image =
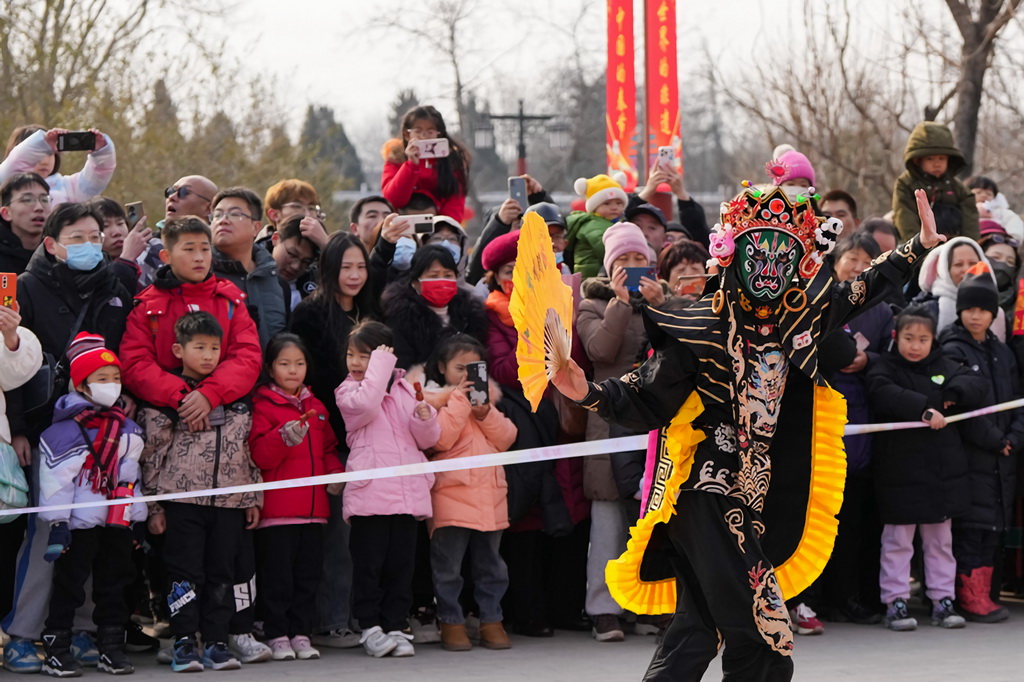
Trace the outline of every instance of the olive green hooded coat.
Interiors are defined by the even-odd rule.
[[[911,133],[904,152],[904,161],[907,169],[896,181],[892,198],[893,220],[902,241],[908,240],[920,231],[920,220],[916,207],[915,190],[924,189],[928,194],[934,208],[939,204],[960,209],[960,230],[948,236],[962,235],[977,240],[979,236],[978,215],[975,197],[955,176],[966,164],[964,157],[956,146],[951,132],[946,125],[926,121],[918,124]],[[940,178],[924,173],[916,160],[931,155],[944,155],[948,157],[947,170]],[[943,209],[937,208],[937,216]]]

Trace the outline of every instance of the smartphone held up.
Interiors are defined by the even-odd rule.
[[[96,146],[96,134],[88,131],[77,131],[75,132],[58,133],[56,143],[56,150],[59,152],[93,152]]]
[[[437,138],[435,139],[426,139],[416,140],[415,143],[419,150],[421,159],[445,158],[449,156],[450,150],[448,138]]]

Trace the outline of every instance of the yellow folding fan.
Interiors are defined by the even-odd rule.
[[[565,284],[555,260],[552,242],[544,219],[536,213],[526,213],[518,242],[518,252],[513,274],[513,288],[510,304],[510,310],[518,336],[516,353],[518,364],[518,375],[525,395],[535,413],[550,380],[568,363],[571,350],[573,306],[571,287]]]

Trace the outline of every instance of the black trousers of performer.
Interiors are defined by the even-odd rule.
[[[284,636],[310,635],[318,612],[317,596],[323,568],[323,549],[324,525],[312,523],[302,523],[268,527],[257,531],[258,591],[266,638],[273,639]]]
[[[93,574],[93,622],[100,627],[123,627],[130,616],[126,599],[126,590],[134,578],[135,569],[132,557],[132,545],[130,533],[126,528],[101,526],[87,529],[72,530],[72,543],[54,564],[52,589],[45,627],[50,630],[71,630],[76,611],[86,600],[85,586],[89,575]]]
[[[408,624],[407,618],[413,602],[413,579],[417,541],[417,522],[412,515],[384,515],[380,516],[350,516],[350,547],[353,563],[353,614],[364,631],[378,625],[386,632],[404,629]]]
[[[168,598],[171,614],[171,628],[175,638],[195,636],[198,630],[206,643],[227,642],[230,622],[236,611],[234,593],[236,570],[236,557],[246,539],[244,510],[171,502],[164,505],[167,524],[164,553],[169,591]]]
[[[675,514],[667,525],[667,538],[677,554],[672,560],[678,583],[677,610],[643,680],[682,682],[699,681],[718,651],[720,632],[725,647],[722,659],[724,679],[733,682],[786,682],[792,678],[793,664],[790,656],[793,638],[789,616],[775,581],[773,568],[763,553],[752,523],[751,511],[730,497],[705,492],[685,491],[679,495]]]
[[[15,582],[17,563],[17,557],[25,537],[27,526],[27,515],[21,515],[15,520],[0,525],[0,619],[4,618],[10,611],[13,606],[13,597],[15,590]]]
[[[571,533],[564,537],[553,538],[540,530],[503,532],[500,548],[501,556],[506,563],[510,584],[501,603],[505,618],[515,628],[527,628],[540,625],[568,628],[579,621],[584,611],[586,591],[586,565],[591,520],[587,518],[575,525]]]

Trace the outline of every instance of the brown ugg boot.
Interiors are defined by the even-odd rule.
[[[441,623],[441,642],[444,649],[450,651],[468,651],[472,649],[472,644],[468,637],[465,624],[453,624]]]
[[[490,623],[481,623],[480,630],[480,643],[484,648],[493,649],[511,649],[511,644],[510,640],[501,622],[492,622]]]

